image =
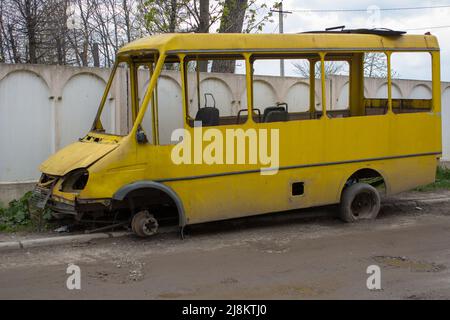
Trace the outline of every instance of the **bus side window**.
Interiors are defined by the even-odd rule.
[[[327,116],[330,118],[342,118],[351,116],[349,100],[350,88],[350,77],[349,79],[350,66],[349,62],[334,58],[333,60],[325,60],[325,74],[326,100],[326,104]],[[321,62],[317,61],[315,67],[315,71],[316,79],[321,79]],[[321,94],[321,87],[320,87],[317,93]],[[327,54],[326,59],[331,54]],[[317,85],[321,86],[320,81]]]
[[[154,91],[141,124],[141,127],[150,143],[154,143],[156,123],[153,118],[157,115],[157,126],[158,130],[157,134],[159,145],[166,145],[176,143],[171,140],[172,132],[176,129],[183,128],[183,123],[182,96],[181,87],[176,80],[181,78],[180,69],[180,64],[177,57],[169,57],[164,64],[161,73],[158,77],[156,87]],[[149,62],[140,66],[138,70],[138,94],[139,104],[141,103],[148,87],[150,78],[155,67],[154,63]]]
[[[391,56],[391,72],[394,79],[407,79],[409,80],[409,88],[398,86],[393,79],[392,85],[392,109],[394,113],[399,114],[406,113],[429,112],[432,108],[432,89],[431,85],[432,75],[432,62],[431,54],[427,52],[394,52]]]
[[[154,70],[155,65],[153,61],[145,64],[139,65],[137,71],[137,84],[136,84],[138,92],[137,91],[138,97],[137,96],[139,109],[141,105],[152,74],[152,70]],[[145,132],[148,141],[153,142],[153,119],[150,104],[145,114],[143,120],[140,125],[141,125],[141,129]]]
[[[194,122],[200,122],[203,127],[224,125],[243,124],[247,119],[245,65],[245,59],[239,56],[224,56],[194,56],[186,57],[186,62],[185,67],[186,73],[187,111],[187,122],[191,127],[195,126]],[[231,89],[240,88],[240,98],[236,100]]]
[[[364,75],[364,111],[366,116],[375,115],[379,115],[386,114],[388,110],[388,72],[387,57],[384,52],[366,52],[364,55],[363,65]],[[392,98],[396,97],[397,92],[393,90],[392,92],[393,96]]]
[[[287,56],[282,59],[278,57],[273,57],[256,54],[252,56],[252,68],[253,72],[252,76],[253,96],[253,118],[255,122],[275,122],[316,119],[321,117],[320,90],[320,79],[314,79],[316,90],[314,94],[314,101],[311,101],[310,94],[314,87],[310,83],[310,60],[307,58]],[[284,73],[282,76],[280,68],[284,63]]]

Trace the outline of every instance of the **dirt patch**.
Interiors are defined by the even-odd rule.
[[[224,279],[221,282],[221,284],[233,284],[238,283],[238,280],[234,279],[236,278],[229,277]]]
[[[261,252],[271,254],[280,254],[285,253],[289,251],[289,247],[284,243],[283,242],[269,241],[263,241],[261,242],[249,242],[250,245],[258,251]]]
[[[443,270],[446,268],[444,265],[440,265],[432,262],[420,261],[416,261],[409,259],[405,257],[389,256],[376,256],[372,258],[375,260],[375,261],[388,267],[407,269],[414,272],[438,272]]]
[[[126,258],[120,258],[115,264],[116,268],[121,269],[125,269],[128,271],[127,276],[127,280],[130,281],[139,281],[143,280],[145,273],[144,274],[144,269],[145,263],[134,259]]]
[[[274,291],[278,293],[282,296],[297,297],[301,298],[308,297],[316,297],[321,295],[325,293],[325,291],[314,287],[308,286],[296,286],[289,285],[287,286],[280,286],[276,287]]]
[[[196,294],[196,290],[184,289],[182,289],[178,291],[164,292],[158,295],[157,294],[157,298],[164,299],[177,299],[189,297],[195,294]]]

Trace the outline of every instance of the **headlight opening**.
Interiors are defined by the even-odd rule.
[[[61,191],[66,192],[76,191],[80,191],[84,189],[88,181],[89,176],[89,172],[85,169],[78,169],[68,173],[61,186]]]

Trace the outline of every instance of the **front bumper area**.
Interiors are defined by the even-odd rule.
[[[32,192],[29,203],[32,208],[40,209],[44,209],[45,208],[50,197],[51,196],[52,188],[45,188],[38,185],[37,185]]]
[[[111,199],[79,199],[78,194],[69,192],[62,192],[60,189],[62,181],[60,177],[43,174],[39,182],[34,189],[30,201],[30,205],[31,209],[40,210],[47,208],[52,211],[52,215],[56,218],[73,218],[77,220],[81,219],[84,213],[89,212],[98,215],[110,211],[112,207],[112,203]]]
[[[76,206],[74,202],[56,200],[56,198],[51,198],[47,203],[47,208],[48,208],[53,211],[56,215],[60,216],[61,215],[68,215],[77,216],[78,212],[76,209]]]
[[[75,202],[71,201],[52,195],[53,186],[48,186],[44,187],[37,185],[34,189],[31,196],[30,201],[30,206],[34,209],[39,210],[43,210],[48,207],[53,213],[54,217],[61,217],[61,215],[77,217],[77,212]]]

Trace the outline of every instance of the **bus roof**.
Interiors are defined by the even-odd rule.
[[[132,42],[119,49],[119,55],[129,53],[133,51],[154,50],[167,53],[200,52],[237,52],[274,51],[279,48],[285,51],[372,51],[432,51],[439,50],[437,38],[432,35],[417,35],[383,36],[370,34],[326,33],[277,34],[221,34],[217,33],[207,34],[186,33],[164,34],[145,37]]]

